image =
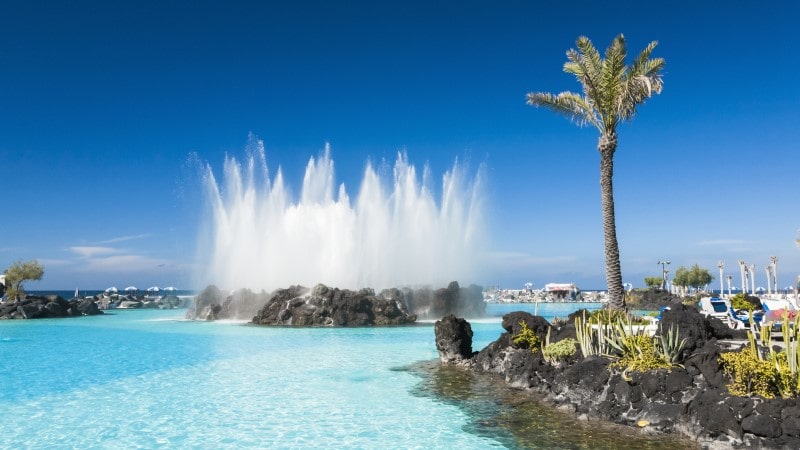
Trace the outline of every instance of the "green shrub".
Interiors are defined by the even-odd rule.
[[[765,398],[774,398],[778,390],[776,384],[776,367],[771,361],[759,359],[755,349],[749,347],[736,352],[721,353],[719,360],[726,374],[731,378],[731,382],[727,386],[731,394],[740,396],[759,395]]]
[[[549,343],[549,330],[546,341],[546,343],[542,348],[542,353],[545,360],[552,365],[556,365],[567,360],[576,353],[578,341],[571,338],[566,338],[554,343]]]
[[[639,335],[628,335],[619,341],[622,352],[621,358],[610,365],[616,367],[625,368],[625,371],[632,371],[645,372],[660,369],[668,369],[672,367],[671,363],[667,362],[663,356],[657,353],[653,338],[646,335],[641,334]]]
[[[528,327],[526,322],[520,321],[519,323],[522,328],[520,332],[512,338],[513,342],[518,346],[527,345],[527,347],[531,349],[532,353],[536,353],[540,344],[541,340],[535,332]]]
[[[778,396],[786,398],[796,397],[800,390],[800,372],[798,368],[800,361],[800,315],[790,319],[788,313],[783,316],[780,324],[784,349],[776,352],[770,326],[762,327],[757,340],[751,329],[748,333],[749,346],[737,352],[728,352],[721,355],[719,360],[726,374],[732,381],[726,386],[733,395],[759,395],[769,399]]]
[[[741,310],[752,311],[756,309],[756,305],[747,300],[746,294],[741,293],[731,296],[731,305],[735,311]]]
[[[680,362],[683,347],[686,340],[679,337],[677,330],[672,329],[666,334],[662,333],[660,337],[652,337],[647,334],[646,330],[640,327],[635,327],[629,316],[623,313],[604,312],[596,314],[594,319],[583,316],[575,318],[576,334],[584,357],[592,355],[601,355],[617,359],[608,367],[624,368],[624,372],[635,371],[643,372],[660,369],[669,369]],[[614,318],[610,324],[603,322]]]

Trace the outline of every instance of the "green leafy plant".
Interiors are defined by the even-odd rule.
[[[520,346],[524,345],[531,349],[532,353],[536,353],[540,345],[541,340],[535,332],[528,327],[526,322],[520,320],[519,324],[521,328],[520,332],[513,337],[512,340],[515,344]]]
[[[730,300],[731,301],[731,305],[734,310],[741,310],[752,311],[756,309],[756,305],[747,300],[746,295],[742,293],[740,293],[732,296]]]
[[[669,369],[673,365],[665,359],[662,355],[657,352],[654,343],[654,339],[646,335],[638,335],[628,335],[621,338],[617,342],[622,355],[618,360],[611,364],[612,367],[618,367],[625,368],[625,372],[634,371],[645,372],[660,369]]]
[[[730,393],[738,396],[759,395],[766,398],[774,398],[777,391],[775,384],[775,368],[773,364],[760,358],[756,349],[750,346],[737,352],[727,352],[721,354],[719,360],[726,375],[730,377],[731,381],[727,386]]]
[[[611,367],[618,367],[625,368],[624,372],[635,371],[642,372],[664,368],[668,370],[672,365],[656,348],[656,339],[652,337],[641,327],[635,327],[628,317],[627,320],[619,319],[612,327],[613,333],[609,334],[606,338],[615,351],[618,360],[611,364]]]
[[[592,320],[586,316],[586,311],[584,311],[581,317],[575,317],[575,323],[577,340],[583,356],[586,357],[594,355],[608,355],[612,351],[611,347],[605,337],[612,332],[610,323],[592,323]]]
[[[666,334],[662,328],[659,337],[656,342],[658,346],[658,350],[665,362],[671,365],[678,365],[687,340],[686,338],[679,340],[679,334],[674,325],[672,325]]]
[[[554,343],[550,343],[550,331],[549,328],[544,343],[542,346],[542,355],[547,362],[552,365],[558,365],[564,362],[576,353],[578,341],[571,338],[566,338]]]
[[[798,372],[798,361],[800,361],[800,315],[790,319],[788,312],[783,315],[780,325],[784,349],[775,352],[775,339],[771,325],[748,331],[748,346],[737,352],[725,352],[718,359],[731,382],[726,386],[733,395],[759,395],[766,398],[772,398],[779,396],[786,398],[796,397],[800,390],[800,372]]]

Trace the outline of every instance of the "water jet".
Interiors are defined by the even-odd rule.
[[[328,143],[317,158],[311,157],[306,166],[299,197],[293,200],[280,168],[272,178],[267,165],[263,141],[251,137],[244,163],[226,155],[220,182],[209,163],[204,166],[203,177],[208,212],[201,232],[199,258],[205,264],[200,282],[229,290],[244,288],[268,292],[294,285],[314,286],[319,283],[349,289],[371,288],[377,290],[396,287],[445,286],[452,280],[459,280],[464,285],[476,280],[480,270],[485,232],[483,213],[484,169],[480,168],[473,174],[457,160],[441,178],[440,194],[436,196],[429,167],[425,166],[420,174],[405,152],[398,152],[389,178],[367,162],[356,197],[351,198],[344,184],[336,185],[333,159]]]

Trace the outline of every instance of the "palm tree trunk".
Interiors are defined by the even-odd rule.
[[[624,292],[622,282],[618,242],[616,237],[615,212],[613,194],[613,156],[617,146],[617,135],[613,132],[602,134],[599,141],[598,148],[601,157],[600,168],[600,180],[605,249],[606,273],[609,307],[612,309],[621,310],[625,309]]]

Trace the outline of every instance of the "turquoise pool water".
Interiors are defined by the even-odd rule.
[[[255,327],[232,322],[193,322],[183,320],[184,310],[130,310],[102,316],[70,319],[0,322],[0,409],[2,416],[0,448],[151,448],[155,447],[204,448],[380,448],[467,448],[538,447],[589,448],[660,447],[662,440],[633,436],[620,440],[619,430],[601,433],[598,424],[576,426],[567,418],[532,402],[494,382],[446,370],[431,362],[437,359],[432,323],[390,328],[304,329]],[[475,348],[482,347],[500,335],[499,317],[474,321]],[[507,312],[490,304],[490,314],[498,316]]]

